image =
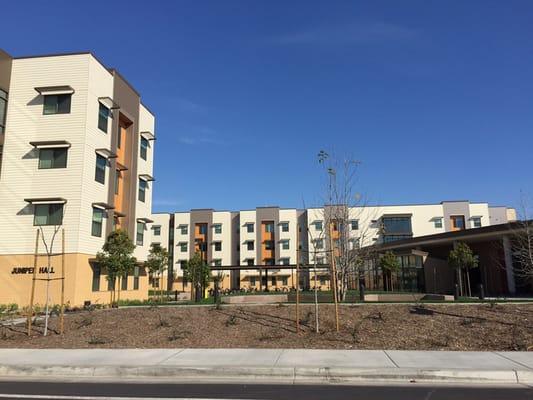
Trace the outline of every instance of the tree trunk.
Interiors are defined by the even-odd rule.
[[[469,298],[470,297],[472,296],[471,291],[471,286],[470,281],[469,270],[467,267],[466,272],[467,286]]]
[[[458,268],[457,271],[458,280],[458,284],[460,289],[460,296],[463,296],[463,289],[462,276],[461,278],[462,273],[462,269],[460,268]]]

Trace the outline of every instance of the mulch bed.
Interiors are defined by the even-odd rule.
[[[0,328],[0,347],[9,348],[211,348],[306,348],[329,349],[393,349],[416,350],[482,350],[517,351],[533,350],[533,304],[427,305],[421,308],[404,304],[380,304],[359,306],[340,306],[340,333],[335,332],[334,306],[330,305],[320,305],[320,333],[314,333],[314,305],[304,305],[300,306],[302,323],[301,332],[296,334],[295,305],[265,306],[228,306],[217,309],[213,307],[159,307],[127,308],[79,312],[65,316],[65,335],[57,335],[58,318],[51,318],[50,325],[52,332],[46,337],[42,336],[43,327],[41,322],[36,326],[32,337],[26,336],[24,325]]]

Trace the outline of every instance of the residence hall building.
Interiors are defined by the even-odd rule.
[[[38,241],[37,279],[47,278],[47,266],[53,279],[61,275],[62,229],[65,237],[65,300],[73,305],[109,302],[107,275],[94,261],[96,253],[100,251],[107,235],[115,228],[125,229],[136,244],[135,255],[140,262],[146,259],[151,239],[149,231],[151,221],[154,115],[141,101],[139,93],[115,70],[107,68],[92,53],[62,54],[42,56],[15,57],[0,51],[0,142],[1,146],[0,192],[2,227],[0,231],[0,303],[17,303],[20,307],[29,303],[37,231],[42,231],[44,237]],[[148,279],[140,263],[122,284],[121,299],[140,299],[148,297]],[[51,303],[60,303],[60,280],[52,280],[50,287]],[[35,303],[45,303],[45,281],[37,280]],[[44,242],[53,256],[48,266]],[[52,244],[54,229],[58,232]]]
[[[326,226],[328,208],[312,208],[304,210],[273,207],[259,207],[254,210],[232,211],[217,211],[210,209],[194,210],[169,214],[153,214],[152,241],[172,250],[172,259],[169,270],[168,289],[186,291],[188,287],[183,277],[183,266],[197,251],[213,269],[222,271],[224,277],[222,288],[227,289],[254,289],[285,290],[296,286],[295,268],[299,250],[301,265],[307,266],[317,264],[317,284],[322,289],[329,289],[328,252],[331,234],[334,244],[336,232],[334,227],[329,231]],[[514,210],[506,207],[493,207],[486,203],[474,203],[467,201],[444,201],[439,204],[353,207],[349,209],[350,220],[348,228],[351,245],[363,247],[393,242],[426,235],[467,230],[505,223],[516,219]],[[306,270],[300,274],[300,284],[305,287],[314,287],[314,276],[312,271]]]

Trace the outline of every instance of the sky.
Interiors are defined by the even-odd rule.
[[[356,191],[373,204],[414,204],[466,199],[516,207],[521,192],[533,193],[533,1],[452,0],[328,1],[225,0],[201,1],[9,1],[2,5],[2,37],[0,47],[14,56],[83,51],[91,51],[107,66],[115,68],[141,93],[142,100],[156,115],[153,211],[182,211],[194,208],[237,210],[269,205],[300,208],[320,205],[324,173],[316,158],[322,148],[340,159],[347,157],[360,161]]]

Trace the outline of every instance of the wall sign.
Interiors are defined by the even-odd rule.
[[[35,268],[31,267],[13,267],[11,274],[33,274]],[[37,272],[41,274],[46,273],[48,273],[48,269],[49,267],[39,267]],[[50,271],[49,271],[51,274],[55,273],[54,268],[50,267]]]

